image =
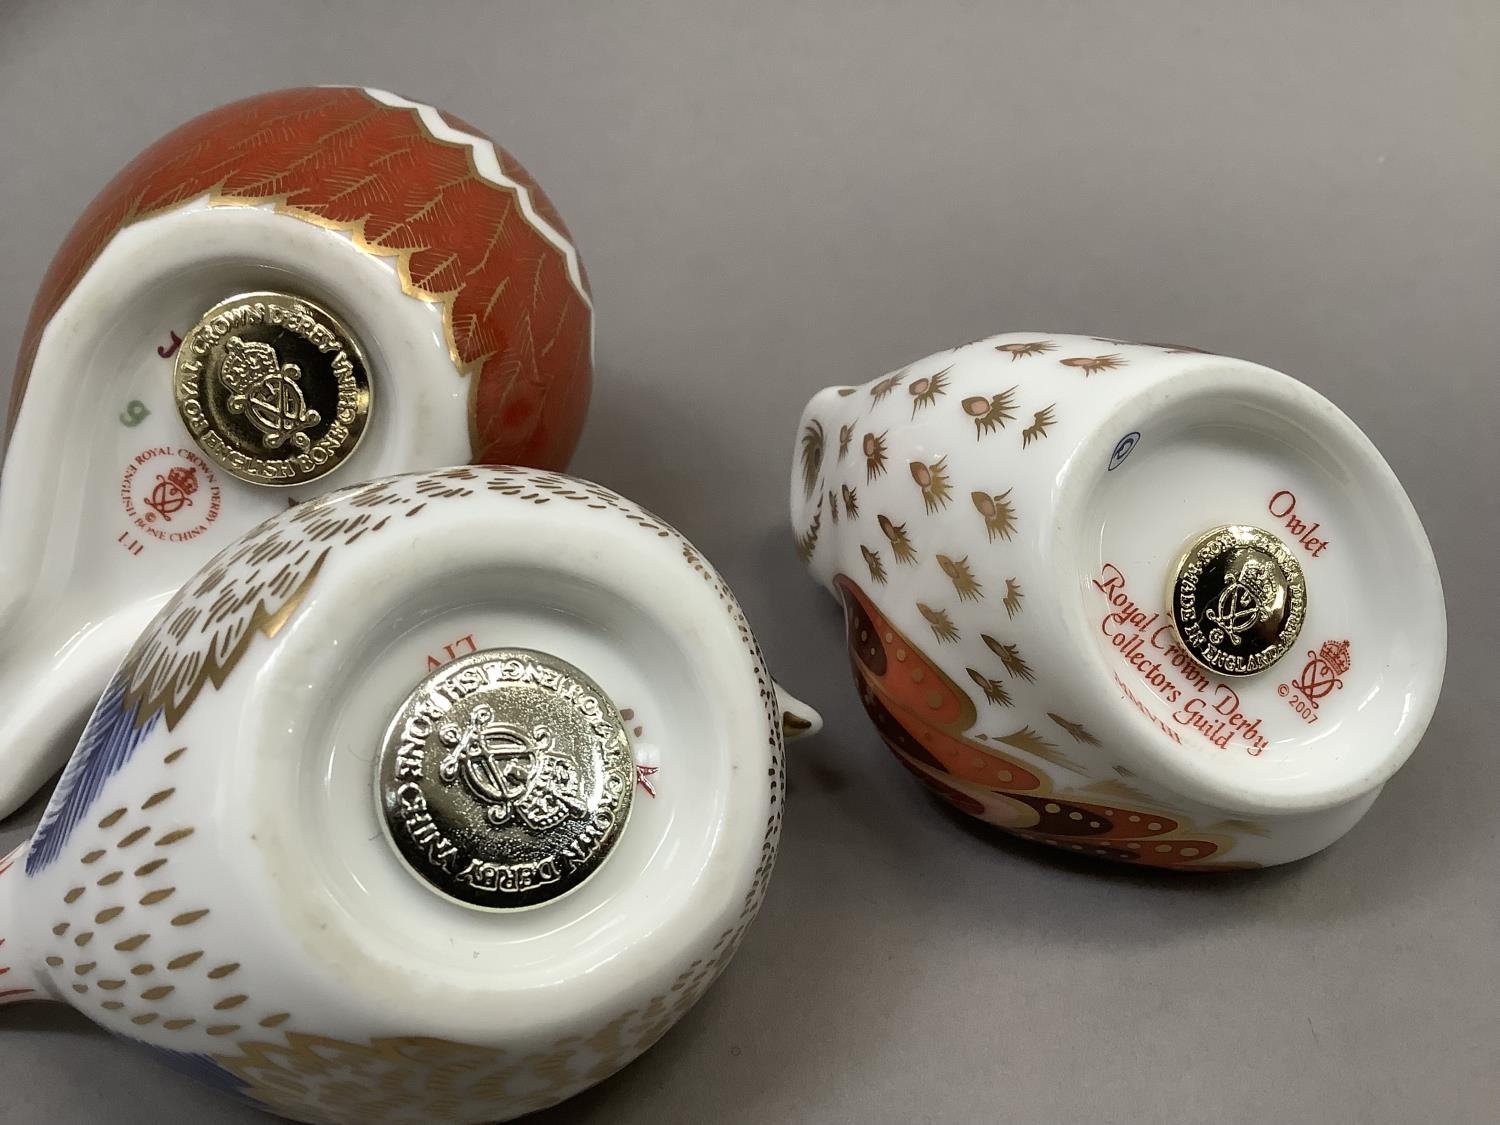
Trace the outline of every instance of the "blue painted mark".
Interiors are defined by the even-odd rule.
[[[176,1051],[120,1035],[121,1039],[146,1050],[160,1062],[169,1068],[219,1092],[227,1094],[248,1105],[263,1111],[271,1111],[269,1107],[247,1094],[244,1081],[218,1064],[211,1055]]]
[[[162,710],[158,710],[143,723],[136,724],[137,707],[124,705],[126,678],[117,674],[106,689],[60,779],[33,837],[26,861],[26,873],[33,876],[58,857],[72,832],[98,797],[108,779],[128,762],[136,748],[161,718]]]
[[[1141,436],[1138,431],[1132,431],[1119,439],[1114,448],[1109,462],[1107,471],[1111,472],[1118,468],[1125,460],[1139,441]]]

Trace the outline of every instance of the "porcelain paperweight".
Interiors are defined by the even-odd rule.
[[[1438,697],[1445,655],[1445,617],[1438,574],[1424,531],[1392,471],[1356,426],[1316,392],[1277,371],[1184,347],[1042,333],[999,335],[926,358],[863,386],[825,389],[805,409],[794,457],[790,506],[799,550],[812,573],[842,603],[859,697],[900,763],[954,806],[1024,837],[1082,854],[1146,866],[1200,870],[1285,863],[1325,847],[1352,827],[1420,740]]]
[[[0,506],[0,701],[11,731],[0,753],[0,816],[13,810],[59,766],[87,708],[134,637],[184,579],[239,534],[266,517],[328,489],[400,471],[474,462],[564,468],[581,429],[592,372],[592,313],[586,278],[567,229],[541,189],[511,156],[469,125],[437,109],[376,90],[333,87],[281,90],[217,108],[161,138],[107,185],[74,226],[45,276],[25,333],[10,409]]]
[[[783,730],[812,731],[819,720],[774,686],[750,628],[726,584],[688,541],[643,509],[602,487],[543,471],[475,466],[397,476],[346,488],[274,516],[221,551],[160,611],[113,675],[32,839],[0,864],[0,1001],[59,1000],[211,1085],[294,1120],[352,1125],[493,1122],[550,1105],[614,1072],[658,1039],[702,994],[731,958],[761,904],[776,853],[784,799]]]

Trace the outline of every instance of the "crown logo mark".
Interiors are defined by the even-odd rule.
[[[1209,640],[1216,644],[1228,639],[1231,644],[1239,644],[1246,632],[1268,616],[1274,607],[1279,586],[1267,563],[1254,556],[1249,556],[1242,561],[1236,570],[1226,573],[1226,584],[1220,593],[1215,606],[1203,615],[1215,628],[1209,632]]]
[[[191,505],[191,498],[198,488],[196,470],[190,467],[178,465],[164,474],[158,474],[155,484],[150,493],[141,499],[165,522],[170,522],[172,515]]]
[[[1318,709],[1319,701],[1343,686],[1342,676],[1353,667],[1348,640],[1326,640],[1317,651],[1309,650],[1305,664],[1298,677],[1278,688],[1278,693],[1284,696],[1295,690],[1305,698],[1306,706],[1314,712]]]
[[[1323,643],[1319,650],[1318,655],[1322,660],[1337,676],[1341,676],[1348,672],[1352,664],[1350,653],[1350,643],[1346,640],[1334,641],[1330,640]]]
[[[192,496],[198,489],[197,475],[195,469],[185,466],[178,466],[171,469],[165,476],[167,483],[185,496]]]
[[[305,431],[321,421],[319,411],[309,408],[300,381],[302,370],[296,364],[282,364],[271,344],[230,336],[224,344],[224,360],[218,372],[219,379],[231,393],[226,405],[231,413],[243,414],[262,435],[262,444],[269,450],[278,449],[289,441],[297,450],[306,450],[311,442]]]
[[[439,764],[439,777],[450,784],[461,781],[471,794],[485,806],[487,822],[499,828],[516,822],[534,832],[544,831],[587,812],[587,805],[581,798],[578,772],[564,756],[552,752],[556,743],[548,728],[538,725],[529,732],[512,724],[494,721],[493,709],[484,703],[474,708],[466,725],[444,724],[437,733],[449,752]]]

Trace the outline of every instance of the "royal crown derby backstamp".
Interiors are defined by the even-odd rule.
[[[72,734],[141,630],[183,581],[236,536],[289,505],[364,479],[473,462],[564,469],[582,428],[594,365],[592,300],[582,262],[561,216],[528,171],[484,133],[442,110],[382,90],[308,86],[265,93],[211,110],[167,134],[130,163],[94,199],[57,251],[33,305],[12,389],[0,497],[0,618],[10,623],[0,662],[0,702],[15,735],[0,751],[0,814],[13,810],[66,760]],[[65,471],[57,471],[57,450],[69,450]]]
[[[843,605],[856,690],[880,737],[915,778],[957,808],[1023,837],[1069,851],[1137,866],[1203,871],[1284,863],[1323,848],[1352,828],[1416,744],[1438,698],[1446,640],[1441,588],[1425,535],[1392,472],[1352,422],[1307,387],[1267,368],[1182,346],[1043,332],[991,336],[917,361],[864,385],[827,388],[806,406],[792,455],[791,512],[797,550],[811,572]]]
[[[733,959],[767,894],[788,798],[785,742],[821,730],[821,717],[777,685],[736,595],[693,543],[634,500],[564,472],[584,427],[594,369],[594,296],[572,234],[534,177],[483,132],[442,109],[374,88],[281,89],[218,107],[170,131],[117,174],[80,216],[45,273],[20,345],[0,479],[0,817],[12,813],[62,767],[33,835],[0,860],[0,1003],[61,1002],[163,1063],[255,1109],[315,1125],[481,1125],[549,1108],[618,1072],[675,1026]],[[1442,587],[1426,535],[1398,479],[1357,425],[1291,375],[1189,346],[1043,331],[986,336],[810,398],[791,437],[791,551],[839,605],[852,687],[884,751],[858,768],[904,770],[939,800],[1023,840],[1087,858],[1090,875],[1238,871],[1301,860],[1350,833],[1423,738],[1443,680],[1447,636]],[[640,448],[669,472],[687,459],[669,442]],[[868,856],[842,855],[837,877],[856,888]],[[1024,847],[992,850],[996,870],[1036,858]]]

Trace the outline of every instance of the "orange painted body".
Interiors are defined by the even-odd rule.
[[[1244,865],[1211,862],[1231,844],[1230,838],[1200,831],[1183,818],[1072,794],[1054,786],[1044,771],[990,743],[1025,739],[1025,730],[982,742],[972,731],[978,720],[976,706],[966,692],[885,617],[856,583],[841,573],[833,580],[845,609],[849,652],[861,699],[879,734],[898,759],[930,789],[965,813],[997,825],[1019,836],[1082,854],[1147,866],[1192,870],[1217,870]]]
[[[530,223],[514,190],[479,175],[469,146],[435,138],[414,109],[388,106],[357,88],[296,88],[259,95],[212,110],[176,129],[143,152],[102,190],[72,228],[44,278],[26,328],[11,398],[8,427],[13,427],[43,330],[99,253],[121,228],[206,194],[214,206],[273,205],[284,213],[345,232],[367,253],[397,258],[403,287],[414,296],[442,303],[451,358],[469,380],[471,460],[561,470],[575,447],[588,403],[592,369],[592,310],[570,276],[564,252]],[[504,175],[527,188],[536,213],[565,239],[571,238],[552,205],[520,164],[496,145],[495,152]],[[483,136],[456,118],[444,117],[456,129]]]

